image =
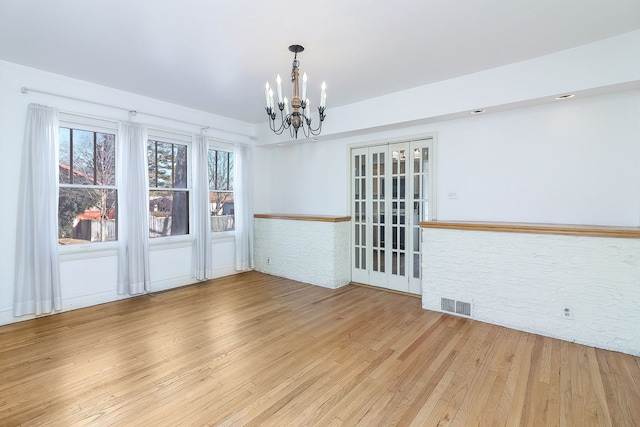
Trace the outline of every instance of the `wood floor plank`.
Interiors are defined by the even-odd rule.
[[[93,426],[214,426],[233,425],[296,426],[461,425],[640,426],[640,357],[601,350],[423,309],[419,298],[352,285],[332,290],[254,272],[249,272],[165,292],[161,292],[0,327],[0,425]]]
[[[549,405],[547,416],[547,427],[560,426],[560,368],[561,342],[558,340],[547,338],[546,339],[550,344],[550,353],[548,361],[549,365],[548,399]]]

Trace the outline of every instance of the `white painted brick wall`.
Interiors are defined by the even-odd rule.
[[[437,229],[423,228],[423,308],[440,311],[440,297],[472,303],[472,318],[521,330],[611,350],[640,355],[640,239],[629,239]],[[571,307],[573,320],[564,319],[562,315],[564,306]]]
[[[254,218],[254,248],[255,270],[274,275],[334,289],[350,283],[350,221],[335,222],[258,218]]]

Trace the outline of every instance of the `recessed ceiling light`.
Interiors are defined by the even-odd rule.
[[[573,97],[576,95],[574,94],[564,94],[566,95],[561,95],[556,97],[555,99],[560,100],[568,99]]]
[[[475,115],[476,114],[481,114],[485,112],[485,110],[483,109],[479,109],[471,111],[471,114]]]

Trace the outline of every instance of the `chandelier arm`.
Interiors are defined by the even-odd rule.
[[[270,127],[273,132],[277,135],[281,135],[284,129],[285,128],[281,125],[278,129],[276,129],[274,120],[270,122]]]
[[[289,128],[290,120],[289,116],[284,117],[282,110],[280,112],[280,126],[276,128],[276,124],[275,119],[277,114],[273,112],[269,114],[269,118],[270,118],[269,122],[270,128],[276,135],[282,134],[285,129]],[[268,114],[271,109],[272,108],[268,108],[267,110]]]
[[[321,132],[322,127],[322,123],[321,121],[318,127],[319,128],[314,129],[310,127],[309,126],[309,131],[311,134],[312,135],[316,136],[320,134]]]

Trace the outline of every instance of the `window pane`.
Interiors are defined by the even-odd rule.
[[[223,191],[217,192],[211,191],[210,196],[211,231],[214,232],[234,230],[234,205],[233,192],[228,191],[222,192]]]
[[[188,149],[186,145],[149,140],[147,146],[147,152],[149,172],[149,184],[151,188],[188,188]]]
[[[72,162],[73,184],[95,184],[94,179],[94,132],[82,130],[72,129],[72,151],[73,149]]]
[[[71,157],[70,158],[71,140],[71,130],[68,128],[64,128],[60,127],[59,130],[59,141],[60,145],[59,152],[59,183],[67,184],[70,183]]]
[[[189,233],[188,218],[189,213],[188,208],[189,203],[188,198],[189,196],[188,191],[150,191],[149,205],[150,217],[149,234],[151,238],[158,237],[169,236],[184,235]]]
[[[157,169],[156,146],[156,142],[149,140],[147,146],[147,152],[149,175],[149,187],[153,188],[157,187]]]
[[[157,169],[156,180],[156,187],[161,188],[168,188],[172,187],[173,181],[173,166],[174,162],[173,157],[173,144],[160,142],[156,142],[156,165]]]
[[[233,153],[217,150],[209,150],[209,155],[208,159],[209,167],[209,188],[212,190],[233,190],[233,180],[234,176],[233,165]]]
[[[172,186],[175,188],[187,188],[188,175],[187,174],[187,148],[185,145],[173,144],[173,167],[174,171],[173,176],[174,180]]]
[[[101,185],[106,185],[111,186],[115,185],[115,134],[96,133],[96,173],[97,180],[96,184]]]
[[[116,207],[117,193],[115,189],[63,188],[59,188],[59,223],[58,230],[59,244],[65,245],[82,243],[112,241],[117,239],[116,218]]]
[[[62,184],[115,186],[115,134],[88,131],[61,127],[59,131],[60,144],[59,159],[59,182]]]

